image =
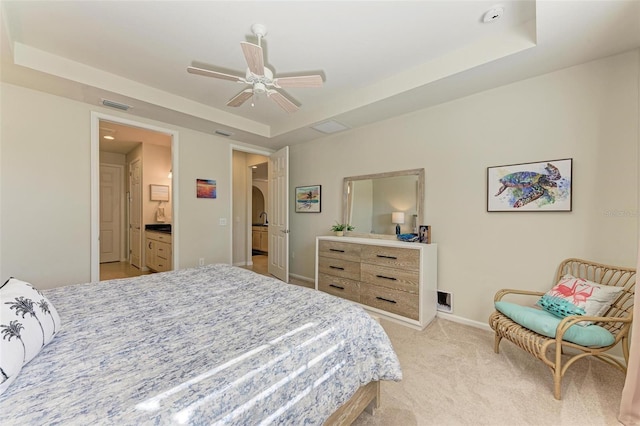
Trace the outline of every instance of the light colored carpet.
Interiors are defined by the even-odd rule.
[[[553,380],[549,368],[506,340],[501,341],[499,354],[494,353],[492,332],[437,318],[425,330],[419,331],[381,319],[398,355],[403,371],[403,380],[399,382],[383,382],[381,388],[381,406],[373,416],[365,412],[355,421],[354,425],[511,425],[620,425],[616,419],[625,376],[622,372],[600,361],[588,358],[576,362],[567,372],[562,384],[562,401],[553,398]]]

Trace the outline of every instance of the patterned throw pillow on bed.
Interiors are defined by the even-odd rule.
[[[10,277],[0,288],[0,395],[15,380],[24,365],[34,358],[56,335],[60,327],[60,319],[56,310],[47,298],[30,284]]]
[[[559,282],[538,301],[537,305],[541,307],[545,310],[561,318],[574,315],[593,316],[600,316],[606,312],[623,290],[623,288],[598,284],[581,278],[577,278],[571,275],[566,275],[561,278]],[[576,324],[584,326],[594,323],[591,321],[582,321]]]

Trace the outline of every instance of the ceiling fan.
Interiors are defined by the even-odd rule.
[[[253,24],[251,30],[258,39],[258,45],[242,41],[240,44],[248,66],[245,76],[238,76],[190,66],[186,68],[189,73],[222,79],[247,84],[251,86],[228,101],[227,106],[238,107],[255,95],[264,94],[288,113],[292,113],[298,110],[298,106],[276,89],[285,88],[302,88],[321,87],[323,83],[322,77],[318,75],[304,75],[275,78],[272,71],[264,65],[264,59],[261,41],[266,34],[266,27],[261,24]]]

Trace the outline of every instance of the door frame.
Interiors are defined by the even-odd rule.
[[[247,199],[245,206],[245,216],[247,219],[244,225],[246,229],[245,248],[245,263],[250,266],[252,262],[251,231],[252,233],[250,192],[251,190],[250,168],[244,172],[247,173],[245,191]],[[267,149],[262,150],[241,145],[230,144],[230,186],[229,191],[231,195],[230,200],[231,211],[230,215],[233,219],[233,182],[234,176],[233,163],[233,152],[236,151],[265,156],[269,158],[275,151]],[[230,250],[231,256],[230,263],[233,264],[234,242],[234,231],[233,233],[234,220],[230,220]]]
[[[91,131],[90,136],[90,204],[91,230],[90,253],[90,270],[91,282],[98,282],[100,278],[100,257],[99,234],[100,227],[99,172],[100,161],[99,148],[99,122],[102,120],[114,122],[120,124],[144,129],[166,134],[172,136],[171,148],[172,164],[172,193],[174,202],[172,204],[172,237],[174,242],[179,241],[179,203],[175,201],[179,199],[178,184],[179,180],[178,159],[179,135],[177,131],[159,127],[149,124],[91,110],[90,127]],[[179,245],[173,243],[173,269],[179,269]]]

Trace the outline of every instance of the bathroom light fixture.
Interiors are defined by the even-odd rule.
[[[404,224],[405,222],[405,217],[404,212],[393,212],[392,215],[392,223],[396,224],[396,234],[398,235],[401,233],[400,228],[400,224]]]
[[[109,135],[105,135],[104,137],[103,135],[103,139],[112,140],[116,139],[114,137]]]

